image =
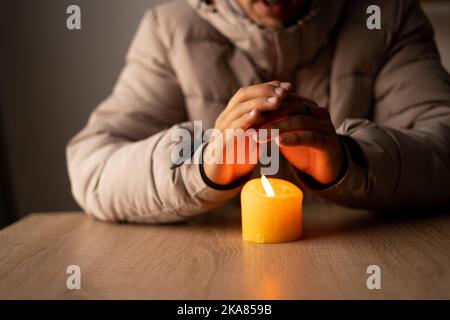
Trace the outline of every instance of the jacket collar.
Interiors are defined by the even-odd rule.
[[[310,62],[329,40],[330,35],[340,16],[346,0],[335,0],[331,1],[319,0],[312,0],[309,13],[295,24],[286,28],[272,29],[260,27],[244,15],[238,13],[228,0],[213,1],[195,0],[187,0],[202,18],[206,20],[232,43],[246,54],[267,77],[288,77],[290,72],[303,64]]]

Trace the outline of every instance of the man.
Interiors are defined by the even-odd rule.
[[[428,208],[449,204],[450,195],[450,77],[441,65],[433,38],[433,31],[417,2],[408,0],[376,0],[382,14],[381,30],[369,30],[366,25],[367,8],[373,1],[351,0],[280,0],[221,0],[211,1],[189,0],[168,3],[147,11],[129,51],[126,65],[111,96],[95,110],[86,126],[69,144],[67,150],[69,170],[74,196],[85,211],[102,220],[145,222],[169,222],[189,218],[223,203],[235,196],[254,169],[254,165],[205,164],[185,163],[175,167],[171,160],[171,153],[176,144],[170,136],[182,127],[193,131],[193,120],[201,120],[204,128],[229,129],[268,128],[281,130],[276,141],[287,164],[282,166],[279,175],[289,178],[289,165],[299,184],[316,196],[338,204],[367,209]],[[196,149],[192,157],[200,157],[214,146],[214,140]]]

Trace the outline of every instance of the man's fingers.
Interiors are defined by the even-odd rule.
[[[226,129],[241,129],[245,130],[252,126],[257,120],[261,113],[257,110],[255,109],[250,112],[244,114],[236,119],[234,119]]]
[[[330,116],[329,112],[325,108],[318,106],[315,102],[296,97],[300,100],[287,100],[283,101],[282,105],[280,108],[280,112],[284,111],[286,115],[296,114],[300,114],[316,118],[329,120]]]
[[[300,146],[320,148],[324,147],[330,144],[333,140],[331,137],[323,135],[319,133],[310,131],[305,131],[303,132],[299,132],[283,134],[278,137],[278,144],[282,147],[291,147]]]
[[[286,117],[271,123],[264,128],[271,129],[279,129],[280,134],[297,131],[312,131],[320,133],[326,135],[331,135],[335,134],[335,129],[329,121],[317,119],[312,117],[299,115],[292,116]]]
[[[270,82],[240,88],[232,98],[229,103],[229,106],[233,107],[238,104],[248,100],[260,97],[264,97],[277,96],[281,98],[285,98],[289,93],[292,89],[292,85],[289,83],[284,83],[277,81]]]
[[[274,96],[270,97],[261,97],[252,99],[244,102],[240,104],[226,114],[222,118],[222,123],[226,125],[241,117],[246,114],[251,112],[254,110],[261,112],[274,110],[280,107],[281,103],[281,98]]]
[[[293,88],[292,84],[285,82],[274,81],[266,83],[259,84],[241,88],[233,97],[224,111],[219,116],[216,121],[216,127],[224,128],[229,126],[231,122],[250,112],[254,109],[262,111],[268,111],[273,110],[279,107],[282,100],[286,98]]]
[[[330,122],[330,116],[327,110],[321,107],[311,105],[307,106],[300,102],[282,101],[279,107],[273,110],[269,110],[268,112],[265,112],[261,115],[260,120],[256,125],[257,127],[261,127],[291,116],[300,115],[307,116],[316,119]]]

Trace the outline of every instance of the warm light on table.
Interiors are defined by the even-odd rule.
[[[287,181],[279,179],[269,178],[269,179],[262,175],[261,179],[254,179],[248,182],[241,191],[242,221],[242,231],[243,239],[250,242],[261,243],[278,243],[299,240],[302,236],[303,231],[302,224],[302,207],[303,193],[298,187]]]

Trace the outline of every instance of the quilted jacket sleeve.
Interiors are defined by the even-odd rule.
[[[365,165],[351,159],[347,173],[342,180],[331,188],[317,192],[320,196],[341,204],[354,207],[375,209],[412,208],[428,208],[450,204],[450,76],[443,68],[433,38],[433,31],[417,1],[399,1],[397,29],[389,46],[385,62],[377,77],[374,89],[375,103],[374,121],[350,119],[343,123],[337,132],[351,137],[358,143],[366,160]]]
[[[236,194],[238,190],[219,191],[208,187],[202,178],[197,164],[184,164],[174,169],[171,157],[175,143],[171,137],[174,130],[181,127],[193,132],[193,123],[188,121],[185,110],[184,99],[171,66],[167,48],[170,44],[170,40],[164,39],[157,13],[149,9],[142,21],[127,55],[126,65],[120,76],[111,96],[98,106],[91,116],[85,128],[70,141],[67,147],[67,155],[69,172],[73,193],[77,201],[86,212],[102,220],[145,222],[168,222],[182,220],[203,212],[224,202]],[[194,157],[199,157],[200,147]]]

